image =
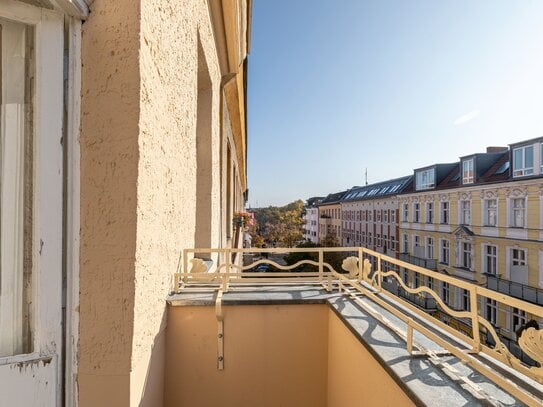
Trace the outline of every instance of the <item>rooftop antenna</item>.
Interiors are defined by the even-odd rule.
[[[369,185],[368,184],[367,168],[366,166],[365,173],[365,186]]]

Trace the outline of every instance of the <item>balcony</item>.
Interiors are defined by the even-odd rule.
[[[184,249],[169,298],[165,384],[165,405],[301,405],[324,406],[377,405],[435,405],[437,399],[452,406],[459,400],[466,404],[480,405],[485,400],[499,404],[540,406],[543,400],[543,371],[529,367],[509,352],[491,324],[481,317],[480,298],[484,297],[524,310],[535,318],[543,318],[543,308],[367,249],[352,248]],[[414,271],[418,273],[469,291],[471,311],[457,311],[445,305],[434,291],[424,286],[412,288],[406,286],[395,271],[385,270],[389,265]],[[432,317],[426,310],[436,305],[449,317],[466,320],[474,330],[463,330]],[[532,349],[538,330],[529,328],[519,342],[520,348],[541,359]],[[269,256],[244,265],[235,260],[239,255],[268,252]],[[208,273],[196,256],[216,259]],[[279,260],[292,253],[297,253],[295,264],[285,264]],[[392,280],[397,284],[400,295],[384,290]],[[276,272],[254,272],[260,264],[268,264]],[[488,346],[487,339],[491,335],[497,346]],[[417,297],[426,302],[415,305],[410,302]],[[469,379],[478,376],[476,385]]]
[[[400,253],[400,260],[416,265],[420,267],[427,268],[425,269],[436,271],[437,269],[437,263],[435,259],[427,259],[411,255],[408,253]]]
[[[534,304],[543,305],[543,290],[535,287],[530,286],[504,279],[492,274],[486,274],[487,280],[486,286],[488,289],[496,291]]]

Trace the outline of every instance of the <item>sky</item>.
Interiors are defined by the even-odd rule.
[[[487,146],[503,146],[543,135],[543,0],[253,0],[252,27],[248,74],[248,167],[249,207],[283,205],[294,200],[326,195],[364,184],[366,167],[369,184],[412,174],[414,169],[437,163],[455,162],[462,156],[485,151]]]

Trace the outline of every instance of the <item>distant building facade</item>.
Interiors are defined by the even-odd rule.
[[[305,221],[304,230],[304,239],[311,242],[315,244],[319,244],[319,210],[316,205],[320,203],[323,199],[322,197],[312,197],[307,200],[305,208],[305,212],[303,216]]]
[[[326,239],[335,239],[340,246],[342,242],[342,225],[341,202],[342,197],[346,194],[347,190],[333,194],[330,194],[318,204],[318,210],[319,218],[318,222],[319,228],[319,242],[321,243]]]
[[[345,194],[341,201],[341,206],[343,223],[342,230],[342,245],[346,247],[353,246],[362,246],[390,256],[397,258],[398,254],[398,211],[399,207],[398,196],[412,181],[412,175],[396,179],[361,187],[354,187]]]

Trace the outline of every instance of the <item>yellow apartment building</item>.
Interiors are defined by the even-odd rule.
[[[431,269],[438,273],[456,277],[543,306],[543,203],[542,138],[511,145],[509,149],[491,149],[486,153],[462,157],[457,164],[440,164],[415,170],[415,180],[412,190],[400,196],[400,259]],[[515,331],[529,320],[530,316],[514,308],[498,308],[495,301],[490,300],[481,305],[485,318],[500,329],[500,334],[511,340],[516,339]],[[469,309],[469,298],[464,290],[451,288],[446,282],[437,287],[430,277],[423,279],[415,273],[405,272],[403,277],[410,286],[426,285],[438,292],[444,302],[455,309],[464,310]],[[428,310],[434,312],[436,308],[433,302]]]
[[[330,194],[317,205],[318,209],[318,225],[319,241],[321,244],[327,236],[332,237],[336,240],[338,245],[341,245],[342,241],[342,219],[341,200],[347,191]]]

